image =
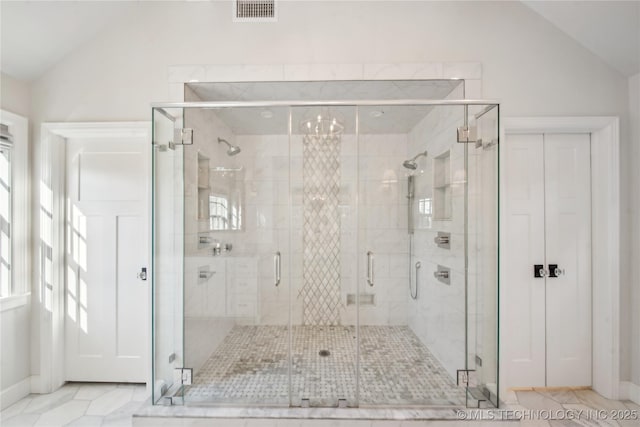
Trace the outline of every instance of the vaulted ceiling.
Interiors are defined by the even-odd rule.
[[[14,2],[0,1],[0,8],[0,50],[0,70],[16,78],[27,80],[37,79],[51,67],[116,20],[125,18],[131,8],[139,6],[139,2],[99,1],[40,2],[34,1]],[[533,11],[549,21],[625,76],[629,76],[640,72],[640,1],[526,1],[521,2]]]

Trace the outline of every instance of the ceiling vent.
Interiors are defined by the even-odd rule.
[[[239,22],[274,22],[277,20],[276,7],[276,0],[235,0],[234,5],[234,21]]]

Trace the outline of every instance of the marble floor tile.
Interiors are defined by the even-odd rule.
[[[596,419],[590,416],[591,413],[593,413],[594,409],[583,404],[563,404],[564,408],[571,411],[574,414],[581,414],[580,417],[572,421],[579,426],[592,427],[618,427],[618,424],[614,421],[606,420],[602,420]]]
[[[33,399],[31,396],[27,396],[9,407],[0,412],[0,426],[2,421],[6,420],[19,414],[23,412],[25,408],[26,408]]]
[[[599,408],[616,410],[621,409],[628,409],[623,402],[610,400],[605,398],[594,391],[590,390],[578,390],[574,392],[582,404],[594,408]]]
[[[286,327],[274,326],[235,326],[196,374],[193,385],[186,388],[185,397],[188,402],[224,404],[286,404],[289,400],[288,341],[289,335]],[[466,392],[458,387],[440,363],[419,340],[409,328],[400,326],[365,326],[360,329],[361,350],[360,383],[360,405],[464,405]],[[293,331],[293,361],[291,382],[294,402],[299,402],[304,398],[310,399],[312,406],[334,406],[339,398],[345,398],[349,404],[355,400],[356,367],[355,362],[354,331],[348,327],[296,326]],[[322,356],[323,350],[329,353]]]
[[[569,403],[574,404],[580,403],[579,399],[572,390],[547,390],[535,389],[535,391],[546,397],[547,397],[561,404]]]
[[[115,411],[132,400],[133,390],[124,388],[117,388],[106,393],[92,401],[86,412],[87,415],[92,415],[105,416]]]
[[[520,423],[520,427],[548,427],[550,426],[548,421],[544,420],[521,420]]]
[[[45,426],[49,427],[56,426],[63,426],[71,422],[84,415],[86,410],[89,405],[90,401],[72,400],[61,405],[46,412],[42,413],[35,426]]]
[[[583,424],[577,422],[573,420],[550,420],[549,423],[551,427],[581,427]]]
[[[83,416],[78,418],[65,426],[67,427],[100,427],[103,421],[103,417],[97,416]]]
[[[517,391],[516,393],[518,400],[519,404],[528,409],[548,409],[559,410],[563,409],[562,405],[554,400],[547,397],[535,391]]]
[[[24,409],[23,413],[42,413],[59,406],[73,399],[73,397],[79,388],[72,386],[66,386],[54,392],[49,394],[30,395],[33,397],[28,406]]]
[[[119,408],[103,418],[102,426],[130,426],[133,414],[137,412],[140,407],[142,403],[140,402],[129,402]]]
[[[640,405],[639,405],[632,401],[628,400],[624,401],[623,402],[623,403],[627,408],[633,410],[637,410],[640,414]]]
[[[6,420],[3,418],[0,424],[3,427],[30,427],[34,425],[39,418],[41,414],[21,414],[7,419]]]
[[[117,387],[116,384],[88,384],[84,385],[81,385],[78,390],[73,399],[82,400],[94,400],[109,391],[113,390]]]

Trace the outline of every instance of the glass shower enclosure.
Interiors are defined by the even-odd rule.
[[[160,404],[309,407],[498,406],[498,208],[499,106],[492,102],[462,100],[464,81],[367,82],[198,83],[185,86],[185,103],[153,105],[153,403]]]

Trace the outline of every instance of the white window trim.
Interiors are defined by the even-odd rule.
[[[30,213],[29,206],[30,190],[28,156],[28,120],[24,117],[5,110],[0,110],[0,122],[7,125],[14,138],[12,153],[12,191],[13,195],[12,206],[12,235],[11,239],[12,251],[12,295],[0,298],[0,312],[16,308],[28,304],[31,287],[29,262],[30,222]]]

